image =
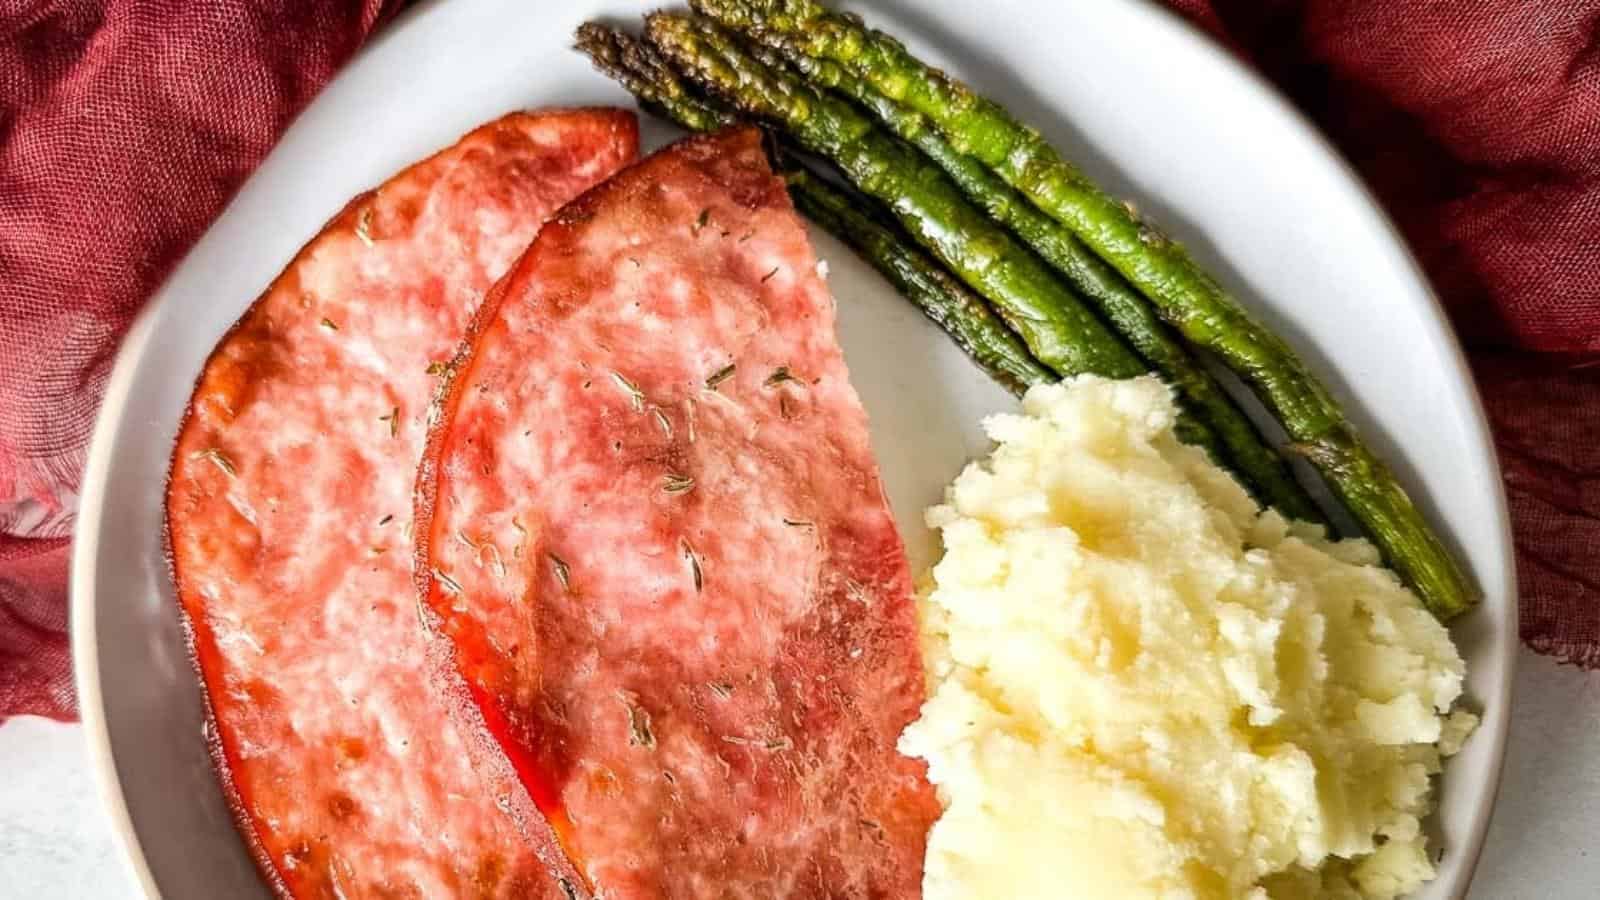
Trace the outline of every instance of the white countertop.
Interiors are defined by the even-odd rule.
[[[1471,900],[1590,900],[1600,896],[1600,675],[1586,674],[1524,651],[1519,661],[1508,760],[1490,835],[1470,896]],[[132,880],[102,814],[88,772],[80,727],[20,717],[0,727],[0,861],[0,898],[119,900],[137,896]]]

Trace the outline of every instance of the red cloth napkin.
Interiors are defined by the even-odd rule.
[[[94,417],[119,341],[135,314],[272,146],[289,121],[399,4],[382,0],[204,0],[21,0],[0,4],[0,719],[29,712],[64,719],[75,717],[66,640],[66,568],[77,486]]]
[[[1450,0],[1168,0],[1273,77],[1340,145],[1379,193],[1420,255],[1469,346],[1494,424],[1513,506],[1522,588],[1523,636],[1531,645],[1570,661],[1600,666],[1600,0]],[[65,637],[65,566],[77,482],[94,413],[119,339],[137,310],[206,227],[297,111],[392,11],[391,2],[111,0],[58,0],[0,14],[0,719],[15,713],[73,716]]]

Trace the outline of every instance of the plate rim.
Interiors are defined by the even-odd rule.
[[[160,300],[147,304],[135,318],[116,357],[92,434],[81,486],[69,566],[69,632],[74,681],[90,770],[97,794],[124,863],[124,867],[147,898],[161,897],[131,818],[117,770],[101,693],[96,622],[96,593],[94,586],[100,534],[100,519],[117,424],[140,361],[153,334]]]
[[[101,689],[96,621],[97,597],[95,586],[101,522],[117,430],[140,363],[144,359],[161,312],[174,301],[166,292],[173,275],[188,261],[188,251],[134,319],[117,352],[92,432],[81,485],[69,567],[69,636],[73,673],[90,770],[100,803],[128,871],[146,898],[161,896],[128,809],[117,770]],[[1217,66],[1242,79],[1244,101],[1268,107],[1332,163],[1353,203],[1364,210],[1431,308],[1431,326],[1465,393],[1470,413],[1465,425],[1495,474],[1502,471],[1484,404],[1458,336],[1433,285],[1397,227],[1365,181],[1324,133],[1257,70],[1244,62],[1206,32],[1155,0],[1127,0],[1126,5],[1154,28],[1163,29]],[[1478,698],[1497,711],[1487,735],[1481,727],[1474,739],[1491,741],[1489,764],[1465,844],[1452,849],[1469,860],[1464,877],[1449,895],[1454,900],[1462,900],[1470,889],[1498,800],[1505,762],[1520,641],[1516,562],[1504,479],[1496,479],[1493,502],[1505,578],[1499,588],[1507,601],[1504,615],[1492,626],[1503,629],[1498,661],[1503,675],[1492,695]],[[316,103],[331,85],[371,57],[370,50],[401,30],[420,26],[444,3],[423,1],[408,10],[373,40],[363,46],[306,107]],[[240,191],[255,178],[259,167],[240,185]],[[276,152],[282,136],[268,155]]]
[[[1515,547],[1503,472],[1484,403],[1459,336],[1430,278],[1391,216],[1366,181],[1328,136],[1256,68],[1246,63],[1202,29],[1155,0],[1136,0],[1136,5],[1166,22],[1161,26],[1186,32],[1188,41],[1205,45],[1199,51],[1243,76],[1256,100],[1272,107],[1294,125],[1337,168],[1347,189],[1367,212],[1429,304],[1432,322],[1458,382],[1464,387],[1471,415],[1468,424],[1493,473],[1502,475],[1494,480],[1494,509],[1504,565],[1504,580],[1499,587],[1507,601],[1502,622],[1493,623],[1507,632],[1500,642],[1499,664],[1503,673],[1493,696],[1478,698],[1498,712],[1487,735],[1481,726],[1471,739],[1491,738],[1490,762],[1464,850],[1467,861],[1464,877],[1450,892],[1450,900],[1465,900],[1473,882],[1496,807],[1503,778],[1512,712],[1512,698],[1520,646],[1520,614]]]

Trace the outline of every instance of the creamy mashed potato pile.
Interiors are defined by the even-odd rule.
[[[1389,898],[1409,892],[1434,875],[1419,821],[1430,810],[1430,779],[1477,721],[1452,708],[1461,693],[1463,663],[1445,630],[1379,561],[1365,541],[1326,542],[1317,530],[1260,511],[1231,477],[1173,436],[1174,406],[1165,386],[1152,377],[1118,382],[1088,377],[1029,391],[1022,415],[994,415],[985,426],[998,445],[989,461],[969,465],[927,517],[946,545],[921,602],[931,698],[901,741],[902,752],[925,759],[946,809],[930,835],[925,888],[927,898]]]

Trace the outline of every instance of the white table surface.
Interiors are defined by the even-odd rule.
[[[1508,761],[1490,835],[1470,896],[1472,900],[1590,900],[1600,897],[1600,674],[1587,674],[1524,651],[1519,661]],[[19,717],[0,727],[0,898],[95,900],[136,897],[136,889],[102,814],[87,772],[81,727]]]

